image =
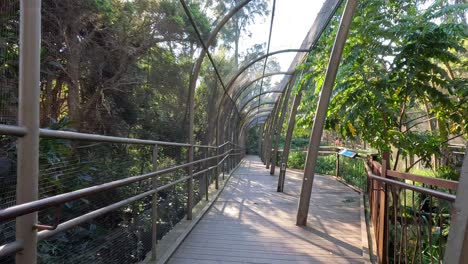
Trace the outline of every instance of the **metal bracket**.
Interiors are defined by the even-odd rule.
[[[56,206],[55,209],[54,225],[53,226],[37,224],[34,225],[33,228],[39,230],[37,231],[50,230],[55,230],[58,226],[60,224],[61,208],[60,206]]]

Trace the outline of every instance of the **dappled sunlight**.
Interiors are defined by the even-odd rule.
[[[196,263],[246,263],[287,263],[291,261],[295,263],[363,263],[359,203],[359,194],[331,177],[319,175],[316,176],[309,214],[309,227],[300,227],[295,225],[295,221],[302,174],[295,171],[288,171],[286,175],[285,193],[276,192],[278,176],[272,176],[257,157],[247,156],[240,167],[235,171],[228,184],[218,199],[175,254],[170,263],[189,263],[188,260],[192,260]]]

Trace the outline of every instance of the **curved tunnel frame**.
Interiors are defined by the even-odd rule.
[[[244,0],[236,5],[232,10],[230,10],[216,26],[211,33],[207,41],[205,43],[201,38],[200,40],[206,49],[203,48],[194,66],[189,87],[190,101],[190,112],[193,112],[194,108],[193,100],[197,80],[198,80],[202,62],[203,62],[205,55],[209,54],[208,49],[210,48],[219,32],[234,15],[253,0]],[[251,61],[240,69],[231,79],[229,83],[224,90],[223,96],[219,104],[216,119],[217,120],[215,129],[216,135],[216,144],[221,142],[219,129],[220,129],[219,123],[221,106],[224,105],[224,101],[227,95],[232,102],[233,98],[228,94],[230,89],[230,88],[239,76],[256,62],[273,55],[288,52],[308,52],[310,49],[289,49],[287,50],[283,50],[272,52],[270,52]],[[190,115],[189,142],[192,142],[194,138],[193,131],[193,122],[194,116]],[[181,4],[186,8],[185,0],[180,0]],[[234,101],[232,108],[237,108]],[[190,12],[186,9],[187,15],[190,16]],[[196,25],[192,24],[195,29],[196,29]]]
[[[237,91],[235,92],[236,94],[233,99],[236,102],[241,97],[242,93],[246,91],[251,85],[260,80],[264,78],[271,77],[277,75],[292,75],[296,72],[273,72],[271,73],[266,73],[265,75],[261,75],[258,77],[250,81]]]
[[[310,52],[313,48],[318,38],[321,34],[335,13],[342,0],[334,1],[332,8],[328,7],[328,10],[324,11],[325,15],[322,12],[321,16],[325,17],[325,24],[320,25],[320,22],[317,28],[318,35],[314,32],[314,38],[309,48],[302,48],[303,44],[300,49],[287,49],[271,52],[267,51],[267,53],[252,60],[238,70],[230,80],[226,86],[223,85],[224,91],[222,98],[219,102],[216,117],[216,123],[215,127],[216,137],[216,142],[218,143],[222,142],[220,137],[223,133],[219,129],[224,130],[224,126],[221,126],[220,121],[220,116],[223,112],[225,118],[223,118],[224,121],[233,119],[232,118],[230,113],[226,119],[226,108],[234,108],[238,111],[234,117],[240,118],[240,114],[235,102],[229,93],[230,89],[241,75],[244,72],[255,63],[263,59],[268,59],[268,57],[278,54],[290,52],[300,53],[301,52]],[[233,7],[216,26],[205,43],[200,37],[200,41],[205,48],[202,51],[195,65],[192,73],[189,92],[193,98],[194,93],[197,80],[198,81],[201,65],[206,54],[210,57],[209,48],[220,31],[233,16],[246,5],[252,1],[250,0],[244,0]],[[232,102],[231,106],[225,104],[226,95]],[[193,140],[193,127],[191,125],[189,138]],[[191,110],[194,109],[192,101],[194,100],[191,98]],[[187,15],[190,16],[190,12],[186,8]],[[185,6],[184,0],[179,1]],[[190,116],[190,120],[193,120],[194,116]],[[196,25],[192,23],[192,24],[196,30]],[[216,68],[213,61],[211,61],[214,67]],[[226,107],[221,111],[222,106]],[[315,27],[315,22],[311,29]],[[236,99],[241,95],[236,95]],[[232,109],[228,111],[232,113]],[[221,83],[224,82],[220,79]],[[323,10],[322,6],[321,13]],[[273,23],[271,25],[272,28]]]

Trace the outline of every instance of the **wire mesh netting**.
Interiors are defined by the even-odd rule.
[[[0,124],[7,124],[12,125],[16,124],[17,120],[18,82],[18,71],[19,41],[19,1],[13,0],[1,0],[0,3],[0,65]]]
[[[67,260],[71,260],[75,263],[115,263],[118,259],[122,263],[133,263],[143,260],[151,248],[151,196],[147,196],[133,203],[123,206],[118,209],[41,242],[38,248],[41,263],[62,263]],[[52,139],[46,139],[41,143],[43,160],[41,163],[40,198],[48,197],[96,185],[150,172],[153,170],[153,146],[141,145],[132,145],[74,142]],[[53,225],[58,212],[61,223],[98,209],[150,190],[154,187],[149,179],[119,188],[65,203],[60,209],[52,208],[39,213],[39,223]],[[186,213],[186,183],[184,182],[159,193],[159,206],[158,237],[163,237]],[[157,168],[162,169],[186,162],[186,148],[177,146],[160,146],[158,149]],[[182,169],[157,177],[157,186],[162,186],[187,175],[186,170]]]
[[[0,3],[0,102],[0,124],[13,125],[17,125],[18,77],[19,23],[19,1],[1,0]],[[15,205],[16,183],[16,156],[15,137],[1,136],[0,141],[0,209],[2,209]],[[5,221],[0,223],[0,245],[15,241],[15,220]],[[11,261],[11,257],[0,258],[0,262],[5,261]]]
[[[295,65],[290,66],[298,51],[265,56],[269,52],[290,48],[300,48],[303,38],[313,21],[299,22],[306,25],[285,43],[283,33],[272,30],[272,25],[279,27],[286,20],[297,20],[300,16],[291,16],[290,1],[277,1],[276,12],[271,1],[203,1],[147,0],[131,1],[109,0],[42,0],[41,5],[40,122],[41,128],[114,136],[175,142],[189,142],[201,145],[218,145],[228,141],[236,142],[244,126],[250,126],[254,116],[260,116],[256,124],[265,120],[283,91]],[[159,145],[157,161],[153,159],[153,146],[105,143],[74,140],[42,138],[40,142],[39,165],[39,199],[46,198],[150,172],[156,169],[162,169],[189,162],[190,149],[186,147]],[[38,242],[39,263],[133,263],[144,260],[151,248],[151,196],[148,196]],[[19,0],[0,0],[0,124],[17,125],[19,34]],[[70,201],[57,208],[50,208],[40,211],[38,218],[40,225],[51,225],[68,221],[150,190],[154,187],[150,178],[126,186]],[[187,213],[187,183],[183,181],[159,192],[158,209],[158,239],[162,239]],[[1,209],[16,205],[16,161],[15,138],[2,136],[0,157]],[[194,204],[204,199],[208,185],[215,181],[215,170],[210,170],[194,178]],[[190,174],[188,167],[156,177],[157,186],[169,184]],[[193,161],[227,152],[233,146],[225,146],[219,150],[203,147],[193,147]],[[0,245],[15,241],[15,221],[1,222]],[[218,164],[219,159],[199,163],[193,166],[193,173]],[[227,171],[235,165],[230,159],[222,164],[221,171]],[[225,15],[232,15],[223,27],[219,27]],[[11,256],[3,262],[15,262]],[[315,16],[309,10],[308,17]]]

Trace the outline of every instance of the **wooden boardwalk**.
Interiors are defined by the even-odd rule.
[[[334,264],[349,263],[363,263],[360,203],[359,194],[329,176],[316,176],[309,213],[308,227],[299,227],[295,225],[295,220],[302,175],[298,172],[288,171],[285,186],[285,193],[276,193],[277,176],[271,176],[257,156],[247,156],[235,172],[218,199],[178,249],[170,260],[170,264],[223,263],[330,263]]]

